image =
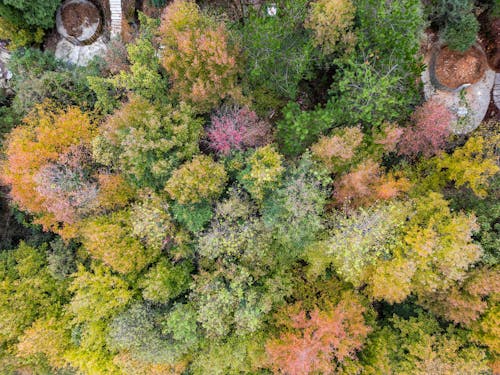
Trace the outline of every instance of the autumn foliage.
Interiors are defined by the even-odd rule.
[[[18,127],[10,134],[6,151],[6,160],[3,166],[4,174],[2,179],[11,186],[11,197],[23,209],[39,215],[38,221],[46,228],[57,229],[58,222],[72,222],[80,209],[95,197],[95,184],[91,176],[91,158],[87,152],[95,129],[88,114],[82,113],[80,109],[73,107],[63,110],[46,103],[38,105],[32,113],[24,119],[24,125]]]
[[[316,308],[310,312],[302,310],[300,304],[292,306],[288,309],[289,316],[282,323],[285,328],[283,333],[278,337],[267,342],[266,349],[271,367],[276,373],[285,373],[291,375],[305,375],[315,373],[331,374],[336,370],[336,362],[341,364],[348,358],[354,358],[356,351],[362,347],[365,339],[371,328],[365,324],[363,314],[365,310],[354,294],[347,294],[338,304],[325,311]]]
[[[240,69],[237,62],[238,46],[231,41],[226,26],[222,23],[216,24],[213,19],[201,11],[194,1],[186,0],[176,0],[165,9],[160,28],[161,41],[164,48],[162,55],[162,64],[170,75],[174,90],[181,99],[191,104],[202,111],[209,109],[228,96],[239,97],[239,91],[236,85],[236,80]]]
[[[427,157],[437,154],[443,147],[450,132],[450,124],[453,118],[452,113],[441,103],[431,99],[416,110],[412,117],[412,124],[406,128],[399,145],[399,153],[406,156],[414,157],[420,154]]]
[[[259,119],[256,113],[247,107],[240,108],[236,107],[230,108],[223,108],[211,117],[211,122],[210,126],[207,130],[207,136],[210,148],[222,155],[227,155],[234,150],[242,150],[249,147],[256,147],[263,146],[270,142],[272,138],[271,125],[267,122]]]
[[[410,183],[406,178],[391,174],[384,174],[380,166],[372,160],[366,160],[360,164],[353,170],[339,178],[334,184],[334,200],[338,206],[347,205],[353,207],[368,205],[378,200],[388,200],[396,197],[405,191],[410,187]]]

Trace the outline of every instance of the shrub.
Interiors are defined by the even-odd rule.
[[[164,47],[162,54],[162,64],[171,76],[172,84],[172,89],[181,99],[186,101],[202,112],[206,111],[218,104],[220,100],[229,96],[238,97],[239,93],[236,82],[239,69],[237,59],[238,47],[231,39],[223,22],[218,24],[210,17],[202,13],[194,1],[186,0],[176,0],[165,9],[160,28],[161,40]]]
[[[399,154],[415,157],[420,154],[428,158],[438,153],[443,148],[450,131],[450,124],[452,120],[452,113],[442,104],[432,99],[416,110],[412,117],[413,125],[405,129],[399,145]]]
[[[0,38],[4,40],[8,40],[9,42],[8,48],[11,50],[15,50],[21,47],[27,46],[33,43],[41,43],[43,39],[44,33],[43,29],[37,28],[34,30],[17,25],[9,20],[9,19],[1,16],[1,10],[0,12]]]
[[[473,13],[468,13],[463,15],[460,19],[454,22],[446,24],[441,33],[441,36],[445,44],[452,50],[463,52],[467,51],[476,41],[480,25]]]
[[[314,34],[314,42],[316,46],[320,46],[325,54],[330,54],[343,47],[348,49],[352,49],[355,42],[355,35],[351,30],[354,24],[355,8],[353,4],[350,0],[317,0],[311,4],[308,18],[306,21],[305,26],[313,30]]]
[[[476,41],[476,37],[479,30],[479,24],[473,13],[474,5],[474,1],[470,0],[435,0],[429,4],[428,10],[431,21],[440,29],[440,36],[450,49],[463,52],[470,48]]]
[[[270,142],[272,138],[271,127],[269,123],[258,118],[256,113],[245,107],[242,108],[234,107],[232,108],[223,108],[211,117],[211,122],[210,126],[207,130],[207,135],[210,148],[223,155],[227,155],[234,150],[242,150],[249,147],[256,147],[263,146]]]
[[[227,179],[227,175],[222,164],[217,163],[210,157],[203,155],[194,157],[191,161],[184,164],[172,174],[165,187],[165,189],[176,202],[180,204],[187,204],[198,203],[215,199],[222,193]]]

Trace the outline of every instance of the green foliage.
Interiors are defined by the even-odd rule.
[[[46,316],[57,316],[68,299],[66,285],[53,277],[47,267],[47,261],[45,255],[45,247],[35,248],[22,242],[16,250],[0,252],[0,344],[3,346],[19,337],[25,329],[29,327],[36,319]]]
[[[83,245],[93,257],[102,261],[116,271],[122,273],[139,272],[159,255],[160,247],[151,247],[143,246],[137,237],[133,236],[133,230],[130,212],[126,210],[122,210],[106,216],[98,216],[88,220],[82,224],[81,232]]]
[[[211,157],[200,155],[193,158],[191,161],[184,164],[172,174],[172,176],[167,182],[165,189],[173,200],[180,204],[194,204],[214,200],[222,193],[227,179],[227,175],[224,169],[224,166],[214,161]]]
[[[332,127],[334,118],[332,111],[328,108],[318,108],[312,111],[301,111],[299,105],[294,102],[289,102],[283,110],[283,114],[284,118],[277,123],[277,139],[280,146],[280,150],[287,156],[296,156],[302,153],[313,143],[317,140],[322,133]]]
[[[296,251],[302,252],[306,245],[315,239],[320,231],[324,229],[322,217],[323,209],[326,203],[328,192],[326,185],[330,182],[326,171],[315,168],[307,154],[298,163],[296,167],[288,171],[281,188],[274,190],[274,194],[264,201],[262,211],[263,222],[273,231],[277,243],[287,250],[289,259],[293,259],[293,255]]]
[[[143,289],[142,294],[144,299],[155,303],[164,304],[177,297],[188,289],[191,281],[191,272],[194,270],[192,264],[188,261],[177,264],[172,264],[172,262],[165,258],[161,258],[144,276],[139,283]]]
[[[467,13],[458,22],[452,23],[448,23],[443,30],[441,36],[445,44],[452,50],[463,52],[467,51],[476,41],[476,40],[480,25],[473,13]]]
[[[22,49],[15,52],[9,62],[9,68],[13,74],[11,85],[15,93],[12,105],[14,112],[21,116],[27,114],[35,105],[47,99],[52,100],[62,107],[73,105],[88,109],[92,107],[95,100],[94,96],[87,84],[86,77],[92,68],[73,67],[55,59],[54,55],[50,51],[43,52],[33,49]]]
[[[332,98],[329,105],[334,115],[333,122],[349,125],[357,125],[361,123],[365,128],[380,127],[384,121],[395,121],[404,117],[415,102],[416,98],[408,93],[404,87],[404,77],[391,67],[378,66],[373,57],[362,61],[356,61],[350,60],[344,63],[338,71],[336,80],[331,89]]]
[[[372,264],[379,258],[387,257],[390,253],[391,246],[398,245],[398,235],[409,211],[409,207],[403,203],[389,203],[365,209],[359,209],[348,216],[342,212],[331,218],[333,227],[327,240],[312,244],[305,249],[305,258],[309,264],[308,274],[315,277],[324,273],[328,266],[333,264],[336,273],[345,280],[356,286],[362,285],[367,267]]]
[[[433,0],[428,7],[429,16],[431,20],[440,30],[440,36],[450,49],[464,52],[476,42],[476,37],[479,30],[479,23],[473,13],[474,3],[472,0]]]
[[[46,29],[50,28],[54,25],[56,8],[60,5],[60,0],[48,0],[41,2],[35,2],[27,0],[2,0],[0,3],[0,16],[6,18],[10,21],[18,25],[37,26]]]
[[[194,204],[182,205],[174,203],[171,208],[175,220],[184,226],[190,231],[194,233],[201,231],[211,219],[213,215],[213,211],[212,207],[209,203],[203,202],[205,203],[198,203]]]
[[[310,75],[312,61],[316,58],[312,41],[309,37],[309,32],[302,27],[307,13],[307,1],[301,0],[286,0],[279,2],[277,14],[275,17],[267,15],[264,5],[259,12],[249,7],[247,15],[244,20],[241,30],[241,38],[245,48],[246,64],[246,77],[251,90],[268,90],[276,96],[293,99],[297,96],[299,82]]]
[[[68,311],[73,314],[73,321],[76,323],[90,323],[102,321],[110,318],[122,310],[131,300],[133,296],[133,292],[129,289],[129,285],[121,278],[112,274],[108,267],[94,263],[92,270],[88,271],[81,265],[78,266],[78,271],[74,274],[74,278],[68,290],[74,294],[68,306]]]
[[[127,175],[134,184],[139,187],[150,187],[158,190],[162,188],[172,172],[183,161],[188,160],[198,152],[198,142],[202,131],[201,120],[194,117],[191,108],[183,104],[176,108],[169,106],[160,107],[152,104],[140,97],[135,96],[119,110],[110,117],[105,125],[100,128],[100,135],[93,140],[93,152],[96,160]]]
[[[125,311],[114,318],[110,325],[109,340],[111,348],[119,350],[126,350],[131,352],[132,356],[138,360],[150,363],[174,363],[179,355],[179,349],[167,340],[161,334],[161,317],[159,313],[146,305],[135,304]]]
[[[248,159],[246,169],[242,171],[239,178],[242,184],[257,202],[261,202],[269,191],[275,187],[279,186],[284,168],[282,164],[282,156],[271,145],[267,145],[256,150]]]
[[[134,42],[127,45],[128,60],[130,63],[129,69],[121,69],[116,75],[109,77],[102,77],[102,75],[89,75],[87,78],[89,86],[94,92],[96,96],[95,108],[103,114],[111,113],[116,109],[120,107],[120,102],[126,98],[126,93],[134,93],[139,95],[157,105],[165,105],[168,101],[168,90],[169,86],[168,79],[160,63],[157,53],[157,46],[154,41],[155,33],[159,24],[159,20],[146,17],[143,13],[139,12],[139,16],[141,27],[139,36]]]
[[[404,0],[389,2],[377,0],[356,0],[355,2],[359,23],[358,40],[360,50],[367,50],[377,58],[371,61],[378,71],[385,72],[395,71],[397,76],[406,77],[411,80],[420,74],[422,67],[418,53],[425,23],[421,0]],[[367,54],[359,53],[366,60]]]
[[[363,373],[370,374],[390,373],[423,375],[428,374],[487,373],[488,369],[484,350],[470,344],[466,332],[457,330],[450,326],[446,331],[441,327],[436,319],[421,312],[417,317],[412,317],[407,320],[395,316],[389,320],[391,324],[375,332],[369,339],[369,344],[361,357],[364,364]]]
[[[8,40],[9,42],[8,48],[11,50],[15,50],[21,47],[27,46],[36,43],[41,43],[43,39],[44,33],[43,29],[39,28],[39,27],[35,29],[20,25],[18,25],[2,15],[2,8],[0,8],[0,38],[4,40]]]

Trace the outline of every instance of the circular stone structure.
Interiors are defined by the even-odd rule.
[[[57,31],[66,39],[73,44],[78,45],[87,45],[92,43],[98,38],[102,31],[103,24],[102,13],[100,9],[92,2],[88,0],[66,0],[59,8],[56,15],[56,21]]]
[[[484,75],[488,65],[486,57],[483,51],[478,46],[474,46],[463,53],[451,50],[445,47],[435,50],[432,59],[430,68],[439,89],[447,89],[452,91],[461,88],[466,85],[470,85],[480,81]]]

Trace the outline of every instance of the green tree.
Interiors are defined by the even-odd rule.
[[[152,247],[144,246],[137,237],[133,236],[133,229],[131,219],[130,211],[126,210],[122,210],[106,216],[100,216],[94,217],[84,222],[80,231],[84,248],[91,254],[91,256],[102,261],[116,271],[124,274],[128,273],[141,271],[144,267],[152,262],[160,253],[160,247]]]
[[[99,162],[123,173],[138,187],[150,187],[154,189],[161,189],[175,168],[184,161],[189,159],[199,151],[198,144],[202,129],[201,120],[194,117],[191,108],[183,104],[176,108],[169,106],[157,106],[138,96],[133,96],[120,110],[114,113],[100,129],[99,135],[93,140],[93,151],[95,159]]]
[[[241,182],[246,189],[257,202],[262,202],[266,194],[276,187],[280,184],[282,175],[285,169],[283,165],[283,157],[276,151],[272,145],[267,145],[256,150],[248,159],[246,169],[242,171],[239,178]]]
[[[180,168],[173,172],[172,176],[167,182],[165,189],[175,201],[181,204],[193,204],[216,199],[222,193],[227,179],[227,175],[222,164],[217,163],[209,156],[202,155],[194,157],[190,162],[183,164]]]

